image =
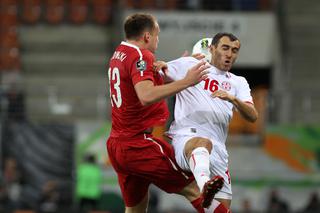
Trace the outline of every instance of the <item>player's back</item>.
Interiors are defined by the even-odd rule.
[[[168,114],[166,103],[163,101],[147,106],[142,105],[135,91],[134,85],[140,81],[149,80],[153,81],[156,86],[163,83],[161,76],[157,73],[153,72],[153,66],[154,56],[149,50],[142,50],[135,46],[125,42],[122,42],[115,51],[109,63],[108,75],[109,79],[109,88],[112,110],[112,127],[111,136],[118,137],[130,137],[135,135],[150,127],[159,123],[163,123],[166,121]]]

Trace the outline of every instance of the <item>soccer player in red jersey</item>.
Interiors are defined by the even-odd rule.
[[[202,198],[193,176],[182,171],[176,164],[172,146],[166,142],[155,137],[151,134],[153,126],[165,123],[169,113],[164,99],[188,87],[198,83],[206,78],[208,65],[203,61],[190,68],[183,79],[165,85],[160,74],[154,71],[153,65],[155,58],[153,54],[157,48],[160,29],[155,17],[151,15],[138,13],[127,17],[124,24],[126,40],[118,46],[110,60],[108,69],[109,87],[112,110],[112,127],[110,135],[107,141],[107,149],[110,160],[118,176],[118,180],[126,208],[126,213],[146,213],[148,201],[148,188],[151,183],[169,193],[176,193],[185,196],[200,213],[205,212],[201,205]]]

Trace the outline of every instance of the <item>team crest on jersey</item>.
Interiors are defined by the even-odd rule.
[[[223,89],[227,91],[230,91],[231,89],[231,84],[229,82],[225,81],[223,83],[222,81],[222,85],[221,83]]]
[[[140,72],[141,72],[145,71],[147,68],[147,62],[143,60],[139,60],[138,62],[137,60],[136,67]]]

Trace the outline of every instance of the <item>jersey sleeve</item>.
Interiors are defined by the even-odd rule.
[[[253,99],[251,95],[251,90],[248,83],[246,79],[242,77],[239,77],[238,89],[236,95],[236,97],[240,99],[242,101],[250,103],[253,103]]]
[[[132,78],[133,85],[141,81],[148,80],[154,81],[154,73],[153,69],[154,57],[152,53],[147,51],[142,51],[142,56],[138,55],[137,56],[137,57],[133,59],[132,64],[131,62],[130,74]]]
[[[168,68],[168,72],[167,77],[170,79],[175,81],[178,80],[182,79],[186,74],[188,69],[189,68],[191,67],[191,63],[189,62],[189,58],[191,57],[182,57],[175,60],[167,62]]]

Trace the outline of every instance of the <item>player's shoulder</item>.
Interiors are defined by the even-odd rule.
[[[174,63],[179,63],[187,65],[191,64],[195,64],[199,62],[199,60],[194,58],[195,57],[186,56],[188,57],[181,57],[171,61],[169,62]]]
[[[247,81],[245,77],[239,75],[233,74],[235,73],[228,72],[228,75],[230,75],[230,78],[234,80],[239,83],[247,83]]]
[[[185,57],[181,57],[181,59],[180,57],[181,61],[191,63],[198,63],[199,61],[199,60],[193,57],[189,56]]]
[[[120,48],[121,49],[129,55],[134,58],[134,57],[145,58],[154,58],[154,55],[150,50],[146,49],[142,49],[135,45],[122,41],[118,48],[118,49]]]
[[[150,50],[146,49],[141,49],[141,53],[144,59],[145,58],[154,59],[155,58],[154,55]]]

